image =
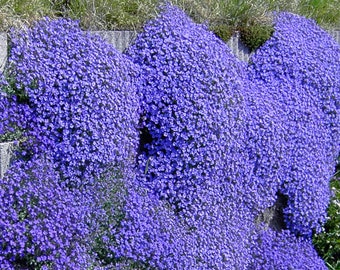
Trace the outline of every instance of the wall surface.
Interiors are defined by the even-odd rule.
[[[7,34],[2,32],[1,34],[0,32],[0,71],[2,72],[4,69],[7,59]]]
[[[11,157],[13,152],[13,143],[0,143],[0,178],[2,178],[7,170],[9,166]]]

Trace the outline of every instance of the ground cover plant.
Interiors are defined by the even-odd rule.
[[[0,101],[0,109],[2,113],[2,120],[0,123],[0,142],[17,141],[22,139],[22,133],[24,132],[27,121],[25,115],[29,114],[29,108],[23,104],[18,103],[16,96],[12,96],[4,92],[1,92]]]
[[[301,18],[295,15],[282,13],[277,19],[276,28],[272,38],[256,52],[252,59],[249,73],[253,82],[260,84],[262,99],[275,99],[269,106],[274,107],[277,112],[270,116],[270,121],[275,121],[272,131],[272,145],[279,145],[281,158],[271,158],[269,162],[279,164],[277,177],[281,182],[280,193],[288,197],[288,206],[285,210],[286,222],[290,229],[301,234],[312,234],[313,229],[319,231],[326,218],[326,210],[330,199],[329,181],[335,169],[338,152],[339,120],[338,109],[339,83],[340,53],[338,45],[331,39],[327,33],[317,27],[315,23]],[[306,183],[310,183],[308,189],[302,188]],[[321,66],[325,65],[324,71],[318,71]],[[281,121],[275,120],[275,115],[280,117]],[[271,151],[276,151],[273,146]],[[301,201],[301,197],[307,199]]]
[[[12,32],[12,45],[10,59],[2,85],[1,111],[6,117],[0,131],[5,135],[14,125],[24,134],[15,161],[0,183],[1,210],[0,266],[11,269],[171,269],[326,269],[326,265],[314,248],[311,235],[321,230],[326,218],[326,211],[331,195],[329,182],[333,174],[339,149],[339,71],[340,48],[332,38],[312,21],[290,13],[277,13],[273,35],[254,55],[249,65],[237,60],[229,48],[204,25],[197,24],[177,7],[166,3],[157,18],[149,21],[125,54],[119,53],[99,38],[82,32],[77,21],[44,19],[30,29]],[[268,229],[268,224],[258,222],[258,217],[279,200],[283,201],[283,226]],[[27,109],[25,118],[9,121],[8,114],[20,112],[22,105]],[[296,50],[290,43],[298,44]]]
[[[1,256],[3,267],[32,267],[36,269],[84,269],[100,265],[106,250],[106,231],[116,226],[119,214],[119,203],[124,197],[124,186],[118,189],[121,178],[128,180],[133,174],[132,169],[138,142],[138,98],[136,94],[134,81],[139,69],[130,61],[111,46],[98,37],[82,31],[77,22],[63,19],[55,20],[44,19],[26,31],[12,31],[11,54],[1,87],[2,91],[1,107],[3,119],[1,132],[5,135],[12,132],[12,128],[19,129],[24,140],[20,141],[16,157],[19,161],[3,180],[3,194],[2,199],[7,200],[6,193],[13,194],[13,198],[4,202],[2,210],[23,213],[19,218],[3,216],[2,230],[8,230],[7,221],[12,224],[14,235],[4,233],[1,242]],[[48,161],[47,166],[39,167],[40,163],[45,164],[44,160]],[[30,197],[34,202],[30,209]],[[33,187],[25,183],[32,182]],[[82,215],[78,220],[76,214]],[[77,204],[71,209],[72,203]],[[57,224],[52,224],[53,218]],[[46,230],[46,234],[40,232]]]
[[[1,244],[0,264],[2,269],[72,269],[86,268],[89,264],[86,260],[86,243],[89,233],[86,224],[86,209],[83,201],[77,198],[77,194],[60,185],[58,172],[54,170],[54,164],[42,158],[29,161],[19,161],[15,163],[0,182],[1,214],[0,228],[1,234]]]
[[[186,269],[209,268],[219,269],[233,267],[244,269],[250,259],[247,247],[252,229],[249,225],[242,228],[237,228],[241,219],[244,224],[252,222],[252,214],[248,209],[247,202],[239,198],[246,192],[241,186],[247,187],[248,174],[247,159],[245,148],[245,110],[241,92],[244,86],[239,76],[244,71],[243,66],[223,43],[205,27],[197,25],[176,7],[169,6],[158,18],[147,24],[127,53],[135,63],[140,65],[142,74],[138,89],[141,99],[142,138],[141,151],[138,157],[139,173],[136,177],[161,200],[168,202],[173,212],[186,227],[188,240],[197,250],[187,247],[185,254],[178,254],[171,260]],[[164,268],[160,259],[152,256],[151,252],[147,250],[152,262],[159,268]],[[235,239],[233,232],[238,230],[241,241]],[[149,230],[139,225],[140,230]],[[239,203],[237,210],[235,203],[237,199]],[[154,245],[159,245],[157,241],[151,241]],[[192,257],[196,257],[196,261],[188,260]],[[144,249],[142,244],[139,249]]]
[[[136,126],[138,122],[138,102],[133,79],[138,70],[111,46],[105,43],[99,37],[91,36],[80,30],[76,22],[62,19],[54,21],[46,19],[36,24],[36,26],[26,32],[12,32],[11,44],[11,53],[8,65],[7,76],[15,79],[11,83],[14,94],[22,97],[21,102],[30,108],[31,112],[24,136],[28,139],[21,145],[25,149],[27,158],[41,152],[50,153],[59,170],[62,174],[63,179],[73,185],[78,186],[99,175],[114,163],[119,166],[125,162],[133,160],[137,136]]]

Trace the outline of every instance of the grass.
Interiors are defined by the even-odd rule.
[[[226,42],[234,32],[238,31],[243,41],[250,49],[254,50],[270,37],[272,30],[272,11],[289,11],[316,20],[324,29],[340,28],[340,10],[337,4],[339,0],[299,0],[289,1],[267,0],[168,0],[173,4],[178,5],[198,23],[207,23],[213,32]],[[139,31],[148,20],[157,15],[159,4],[166,0],[0,0],[0,31],[8,31],[11,27],[22,28],[45,16],[53,18],[66,17],[79,20],[83,30],[132,30]]]
[[[7,31],[10,27],[30,24],[34,21],[45,16],[54,17],[68,17],[80,20],[81,24],[85,29],[94,30],[113,30],[140,29],[146,21],[157,14],[159,3],[164,1],[154,0],[0,0],[0,31]],[[210,28],[224,28],[220,25],[228,26],[233,31],[238,30],[255,25],[271,25],[271,11],[289,11],[315,19],[320,25],[326,28],[340,27],[340,10],[337,4],[338,0],[300,0],[288,1],[266,0],[171,0],[169,1],[179,6],[197,22],[209,22]]]
[[[224,41],[228,41],[233,33],[239,32],[244,43],[253,51],[265,42],[272,35],[272,11],[289,11],[316,20],[324,29],[340,28],[340,10],[337,4],[337,0],[299,0],[289,1],[267,0],[170,0],[168,1],[182,8],[195,21],[199,23],[208,23],[210,29]],[[0,31],[8,31],[11,27],[22,28],[45,16],[53,18],[66,17],[79,20],[83,30],[130,30],[139,31],[148,20],[157,15],[159,4],[166,0],[0,0]]]

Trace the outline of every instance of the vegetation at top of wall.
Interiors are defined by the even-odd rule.
[[[160,3],[169,2],[182,8],[197,23],[208,23],[210,29],[223,40],[227,41],[235,31],[239,31],[242,39],[251,50],[255,49],[270,37],[272,26],[272,12],[279,11],[289,11],[315,20],[318,24],[327,29],[340,27],[340,11],[337,7],[337,0],[301,0],[293,2],[273,0],[233,0],[229,1],[219,0],[171,0],[167,1],[161,0],[76,0],[0,0],[0,31],[6,31],[13,26],[18,27],[24,27],[45,16],[53,18],[61,17],[79,20],[83,29],[92,30],[139,30],[144,26],[145,22],[158,15],[158,7]]]
[[[252,51],[254,51],[266,42],[271,36],[274,31],[273,27],[270,25],[265,25],[257,24],[253,24],[248,26],[241,29],[241,41]]]

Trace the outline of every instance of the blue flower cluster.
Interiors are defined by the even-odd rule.
[[[204,26],[198,25],[191,21],[183,12],[172,6],[168,6],[165,11],[156,19],[145,26],[145,31],[140,34],[137,39],[127,52],[131,59],[141,67],[142,73],[138,89],[142,105],[142,129],[141,152],[139,158],[140,173],[145,176],[145,184],[157,193],[159,198],[168,200],[178,211],[187,209],[195,198],[196,189],[200,186],[209,186],[213,183],[226,182],[245,182],[249,171],[245,165],[247,161],[245,129],[246,113],[241,92],[244,86],[242,75],[245,70],[243,66],[231,52],[228,47]]]
[[[24,146],[29,155],[43,152],[50,153],[64,179],[74,186],[78,186],[98,176],[109,166],[115,165],[124,168],[123,164],[134,162],[135,153],[135,146],[138,142],[138,135],[136,127],[138,123],[138,100],[135,89],[134,79],[137,75],[138,69],[121,54],[100,38],[82,31],[77,22],[64,19],[52,21],[46,19],[37,23],[33,28],[26,31],[14,31],[11,35],[11,42],[12,46],[10,55],[8,76],[15,78],[16,93],[27,97],[27,103],[32,111],[31,120],[28,124],[25,135],[28,139]]]
[[[243,211],[242,206],[238,205],[232,198],[223,196],[216,191],[216,187],[211,186],[207,189],[198,189],[196,197],[201,199],[193,205],[198,211],[190,217],[184,218],[175,212],[167,201],[158,199],[156,195],[145,188],[135,188],[139,184],[134,184],[130,191],[124,210],[126,215],[116,236],[117,247],[114,252],[120,260],[134,261],[140,267],[148,269],[247,269],[252,260],[251,247],[255,228],[251,214]]]
[[[88,264],[86,252],[87,237],[89,233],[86,224],[87,209],[83,203],[82,197],[75,191],[71,192],[68,188],[61,186],[59,175],[53,163],[43,158],[27,161],[17,161],[0,181],[0,269],[85,269]]]
[[[85,269],[89,266],[96,268],[114,261],[109,253],[110,247],[114,242],[113,231],[118,225],[118,221],[124,197],[119,187],[120,179],[128,180],[133,173],[138,141],[139,104],[135,81],[138,76],[138,67],[100,38],[81,31],[77,22],[63,19],[53,20],[46,19],[39,22],[32,28],[25,31],[16,31],[12,33],[12,45],[10,57],[3,86],[11,93],[2,96],[1,103],[4,107],[4,130],[11,127],[5,116],[10,115],[9,120],[18,122],[25,140],[20,143],[18,162],[13,164],[3,181],[19,191],[14,200],[0,206],[2,211],[10,213],[18,209],[16,201],[21,201],[24,215],[13,221],[4,214],[0,220],[13,223],[12,234],[3,234],[1,240],[4,248],[8,246],[8,250],[1,251],[3,268],[29,267],[47,269]],[[25,208],[31,196],[37,203],[30,208]],[[41,156],[49,160],[47,165]],[[5,223],[2,230],[9,229]],[[20,191],[24,185],[28,188]],[[14,115],[13,110],[19,111]]]
[[[340,106],[339,102],[340,86],[339,76],[340,72],[340,49],[338,45],[327,33],[319,28],[314,22],[289,13],[282,13],[277,16],[274,35],[252,56],[252,62],[249,68],[249,79],[254,84],[253,91],[248,96],[249,103],[255,112],[254,116],[256,120],[249,128],[251,136],[252,153],[259,165],[260,171],[255,173],[259,176],[271,174],[272,177],[265,180],[267,184],[271,182],[279,182],[279,186],[275,185],[274,189],[288,198],[287,206],[284,210],[286,224],[289,229],[297,234],[309,236],[315,231],[319,231],[326,218],[326,211],[330,197],[329,181],[334,173],[336,158],[339,153]]]
[[[22,154],[0,182],[0,268],[11,269],[312,269],[327,269],[310,242],[311,233],[319,230],[326,218],[326,210],[330,196],[329,183],[339,150],[340,47],[313,22],[289,13],[277,14],[274,34],[253,56],[249,66],[236,59],[229,48],[203,25],[197,25],[176,7],[166,4],[158,17],[148,23],[124,56],[101,39],[81,31],[77,23],[70,20],[42,20],[29,30],[12,33],[12,47],[7,76],[14,79],[14,93],[0,96],[0,103],[4,121],[0,125],[0,135],[16,125],[23,131]],[[286,229],[269,229],[266,224],[258,224],[259,216],[278,200],[285,202],[283,212]],[[9,115],[19,115],[12,123]]]
[[[259,232],[255,241],[257,244],[253,246],[253,254],[254,260],[249,268],[250,269],[273,269],[277,270],[294,269],[326,269],[325,264],[313,247],[311,240],[307,240],[303,238],[296,238],[289,230],[284,230],[280,232],[276,232],[270,229],[265,229]]]
[[[138,179],[160,199],[166,202],[180,221],[177,226],[184,226],[188,243],[194,243],[197,254],[187,247],[184,255],[176,253],[182,258],[171,257],[174,262],[181,261],[187,269],[249,269],[251,264],[255,269],[271,267],[271,260],[266,266],[253,258],[261,253],[255,254],[245,247],[257,246],[257,239],[261,234],[254,222],[254,217],[281,197],[287,198],[287,205],[284,210],[286,226],[295,234],[309,238],[314,230],[318,231],[326,218],[326,210],[330,196],[328,184],[333,172],[338,148],[334,142],[338,105],[333,93],[340,88],[335,84],[333,89],[323,80],[306,85],[309,75],[315,79],[312,73],[301,72],[306,77],[299,81],[298,71],[293,71],[294,75],[290,75],[288,66],[304,69],[310,60],[302,55],[296,58],[290,51],[291,34],[284,29],[304,29],[305,34],[296,38],[302,45],[307,33],[317,31],[317,36],[328,45],[329,52],[322,50],[329,56],[315,55],[312,59],[318,59],[329,71],[332,79],[339,66],[330,50],[339,49],[328,35],[306,19],[286,13],[278,15],[275,34],[253,57],[253,62],[248,68],[236,60],[227,48],[202,26],[194,24],[183,12],[169,5],[158,18],[148,24],[127,52],[133,61],[141,66],[142,74],[138,89],[142,104],[142,134],[138,165]],[[125,255],[148,263],[158,269],[169,269],[155,251],[159,247],[180,237],[147,232],[162,231],[158,222],[152,223],[145,220],[148,214],[136,211],[131,219],[121,248],[126,251]],[[287,268],[295,266],[294,254],[298,248],[293,243],[288,252],[293,255],[284,262]],[[309,259],[309,265],[322,269],[326,266],[318,260]],[[293,235],[287,237],[287,242],[298,243],[303,240]],[[327,76],[323,69],[318,69],[318,77]],[[306,248],[306,253],[314,248],[309,244]],[[275,256],[286,256],[279,250]],[[328,107],[322,103],[330,99]],[[310,258],[318,258],[315,253]],[[162,255],[170,254],[163,250]],[[197,259],[190,261],[191,256]]]

